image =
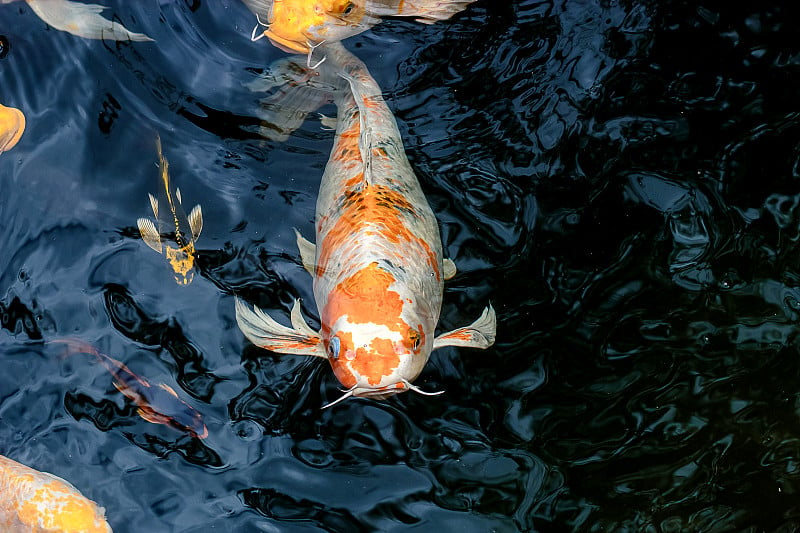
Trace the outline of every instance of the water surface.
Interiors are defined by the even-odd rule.
[[[417,385],[447,393],[434,399],[406,394],[385,401],[353,400],[321,412],[320,406],[341,394],[327,365],[304,358],[270,354],[247,343],[234,323],[234,293],[285,318],[295,297],[303,298],[304,315],[316,318],[310,278],[301,267],[291,228],[312,235],[316,193],[333,137],[310,119],[284,143],[261,137],[259,98],[245,86],[283,53],[263,41],[249,42],[254,16],[237,1],[106,2],[112,15],[133,31],[148,33],[156,43],[90,42],[50,29],[22,2],[0,6],[0,102],[24,110],[29,126],[17,147],[0,156],[0,320],[0,453],[65,478],[105,508],[114,531],[686,531],[790,531],[800,527],[800,355],[797,350],[800,309],[800,49],[796,37],[797,6],[771,0],[745,6],[715,2],[577,0],[478,2],[452,21],[430,27],[394,19],[345,42],[369,66],[398,120],[408,155],[439,221],[447,254],[459,267],[459,275],[446,285],[441,331],[472,322],[489,300],[498,311],[498,343],[487,352],[449,348],[435,352]],[[136,219],[149,213],[147,194],[158,188],[154,138],[158,132],[186,205],[202,204],[205,216],[197,275],[190,287],[177,287],[168,266],[137,236]],[[211,435],[202,441],[144,421],[114,388],[107,372],[86,356],[62,357],[48,339],[78,335],[154,382],[167,383],[204,415]]]

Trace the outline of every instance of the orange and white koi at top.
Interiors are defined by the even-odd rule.
[[[421,22],[428,23],[444,20],[461,11],[475,0],[244,0],[245,4],[256,14],[259,24],[253,32],[253,40],[260,38],[255,35],[260,26],[266,27],[260,37],[266,36],[272,43],[286,51],[306,53],[323,43],[337,42],[362,32],[380,22],[383,17],[412,17]]]
[[[38,471],[0,455],[0,531],[6,533],[108,533],[112,531],[105,519],[104,509],[85,497],[68,482],[54,475]]]
[[[425,365],[432,350],[448,345],[487,348],[495,339],[496,317],[490,305],[474,324],[434,337],[442,303],[443,280],[455,275],[455,264],[442,256],[442,247],[437,222],[405,155],[400,134],[378,86],[363,64],[338,43],[325,46],[329,61],[320,68],[320,76],[305,83],[339,84],[334,93],[338,114],[334,146],[323,175],[316,208],[316,246],[297,234],[302,263],[311,274],[321,325],[319,333],[312,330],[303,319],[297,300],[291,312],[291,328],[281,325],[258,308],[253,310],[237,298],[236,307],[238,326],[254,344],[281,353],[311,355],[327,359],[339,381],[348,389],[336,403],[350,396],[382,398],[411,389],[426,394],[412,384]],[[286,72],[303,70],[295,65]]]

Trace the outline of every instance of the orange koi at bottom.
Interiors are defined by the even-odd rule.
[[[0,530],[4,533],[111,533],[112,529],[105,520],[104,509],[85,497],[67,481],[48,473],[38,471],[0,455]]]

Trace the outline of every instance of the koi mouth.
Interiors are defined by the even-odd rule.
[[[306,43],[301,43],[287,39],[278,35],[268,29],[264,33],[273,45],[285,52],[290,53],[306,53],[310,50]]]

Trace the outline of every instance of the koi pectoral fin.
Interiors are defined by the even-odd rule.
[[[28,0],[28,4],[43,21],[54,28],[80,37],[92,39],[106,39],[118,41],[153,41],[150,37],[141,33],[133,33],[120,24],[103,17],[99,14],[105,8],[101,5],[80,3],[67,0]]]
[[[318,333],[314,332],[307,326],[298,328],[299,307],[296,301],[292,314],[294,328],[281,325],[258,307],[252,308],[236,297],[236,319],[242,333],[255,345],[279,353],[299,355],[307,355],[327,358],[322,346]]]
[[[452,279],[457,273],[457,268],[455,264],[451,259],[445,258],[443,261],[443,279],[446,280]]]
[[[159,233],[154,224],[150,219],[144,218],[139,218],[137,221],[137,225],[140,233],[145,244],[158,253],[162,253],[163,249]]]
[[[436,337],[433,344],[433,350],[446,346],[453,346],[470,347],[484,349],[489,347],[494,343],[496,334],[496,315],[493,308],[490,304],[484,310],[481,316],[474,322],[471,325],[454,330]]]
[[[316,259],[316,249],[315,245],[301,235],[297,229],[295,228],[296,240],[304,268],[313,276],[314,274],[314,267]]]

